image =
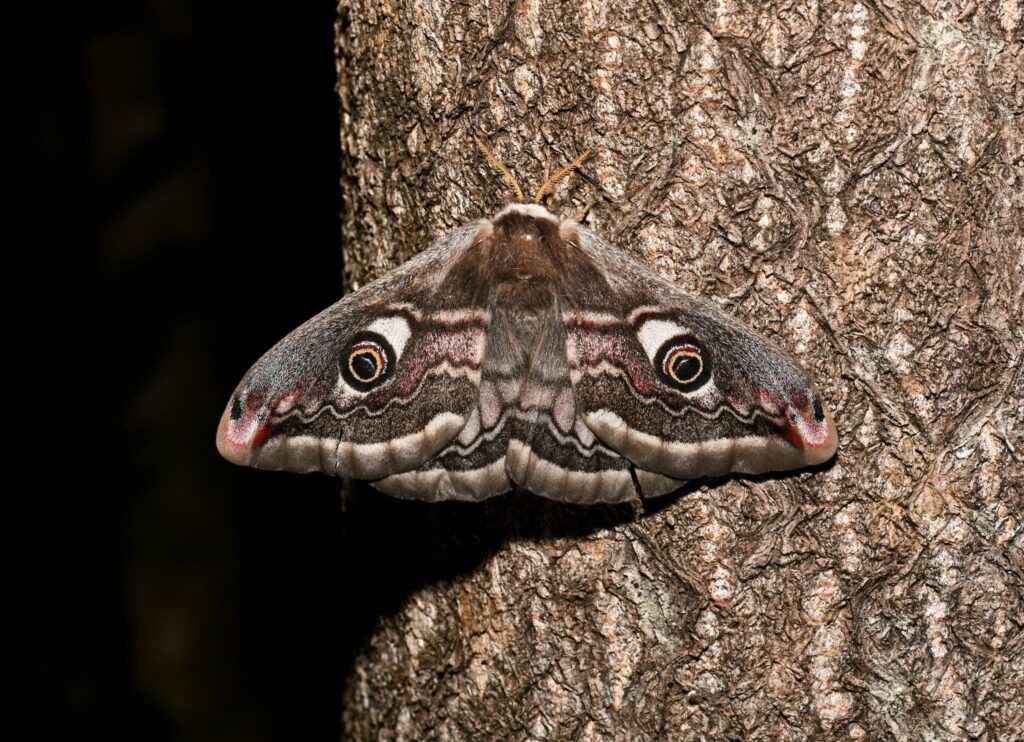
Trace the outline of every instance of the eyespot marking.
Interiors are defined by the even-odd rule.
[[[691,393],[703,388],[711,379],[712,364],[710,356],[699,341],[691,335],[677,335],[666,340],[656,352],[653,360],[656,372],[661,380],[673,389],[685,393]]]
[[[386,339],[395,353],[395,361],[400,358],[411,336],[411,328],[407,319],[399,315],[392,315],[376,319],[364,328],[364,332],[379,335]]]
[[[680,345],[671,349],[665,356],[663,371],[679,384],[690,384],[698,378],[703,370],[703,363],[700,350],[694,346],[686,345]]]
[[[641,324],[637,330],[637,336],[647,355],[653,363],[658,350],[668,341],[675,336],[685,335],[689,333],[688,329],[674,322],[664,319],[648,319]]]
[[[365,342],[354,346],[349,356],[349,371],[355,379],[363,383],[370,383],[382,376],[387,367],[387,361],[381,348],[373,343]]]
[[[396,359],[395,352],[388,341],[380,334],[369,332],[360,332],[352,339],[347,349],[339,360],[341,375],[347,384],[358,391],[366,392],[384,382],[391,376]]]

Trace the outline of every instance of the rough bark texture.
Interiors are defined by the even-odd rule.
[[[397,588],[380,611],[347,681],[344,727],[350,739],[957,738],[1020,739],[1024,725],[1024,479],[1022,419],[1024,93],[1021,8],[1016,0],[993,2],[671,2],[356,0],[341,2],[338,45],[346,199],[344,230],[349,284],[355,286],[408,258],[445,230],[502,207],[511,194],[471,143],[480,134],[528,185],[590,146],[598,152],[548,203],[570,216],[592,199],[591,226],[683,287],[708,296],[794,353],[814,374],[840,428],[840,455],[821,471],[702,483],[645,509],[563,508],[520,494],[479,506],[424,506],[366,493],[349,500],[353,531],[375,534],[417,563],[414,576],[374,573]]]

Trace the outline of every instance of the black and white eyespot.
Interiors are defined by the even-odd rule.
[[[373,332],[361,332],[354,336],[339,360],[340,371],[345,383],[357,391],[366,392],[386,381],[392,375],[397,358],[393,348],[383,336]]]
[[[347,385],[358,392],[368,392],[388,380],[394,373],[396,365],[411,335],[409,324],[405,318],[398,316],[380,318],[366,326],[366,328],[352,337],[339,359],[339,368],[342,378]]]
[[[692,393],[704,389],[712,380],[712,358],[705,346],[686,328],[666,318],[653,318],[642,322],[637,331],[638,339],[651,361],[659,378],[671,388],[684,393]]]
[[[712,361],[705,349],[693,335],[679,335],[671,338],[662,344],[656,353],[653,360],[656,372],[663,382],[681,392],[690,393],[700,390],[710,381],[712,373]]]

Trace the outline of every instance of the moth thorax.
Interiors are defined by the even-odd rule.
[[[563,248],[556,223],[548,219],[541,219],[513,211],[496,220],[494,239],[496,278],[502,281],[550,281],[556,278],[558,270],[557,254]]]

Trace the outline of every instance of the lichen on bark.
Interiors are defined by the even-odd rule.
[[[481,135],[523,180],[533,184],[590,146],[598,152],[548,203],[570,216],[592,201],[591,226],[683,288],[709,297],[789,350],[814,373],[840,428],[840,452],[833,464],[813,472],[699,483],[645,508],[568,508],[519,494],[478,506],[414,504],[366,492],[349,502],[350,531],[409,552],[410,574],[373,573],[395,584],[354,663],[345,693],[345,738],[443,739],[1014,738],[1024,725],[1024,504],[1022,347],[1024,343],[1024,44],[1018,0],[933,2],[625,3],[537,0],[503,3],[345,0],[339,6],[338,47],[347,281],[353,288],[411,256],[445,230],[499,209],[511,195],[471,142]]]

